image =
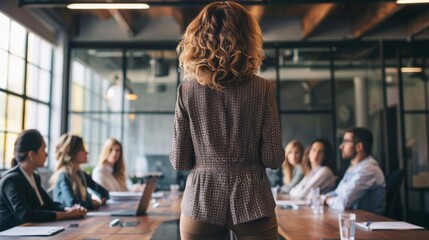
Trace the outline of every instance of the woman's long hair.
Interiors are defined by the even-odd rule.
[[[329,167],[332,171],[333,172],[335,172],[335,166],[334,151],[331,144],[327,139],[323,138],[317,138],[311,142],[305,150],[304,152],[304,156],[302,162],[302,166],[304,171],[306,175],[311,172],[311,163],[309,159],[309,153],[311,148],[314,143],[321,143],[324,147],[324,157],[322,161],[321,166],[325,166]]]
[[[262,46],[263,41],[260,27],[257,20],[244,7],[237,3],[224,1],[225,2],[215,2],[207,5],[189,25],[177,47],[177,51],[179,55],[180,67],[184,69],[185,75],[195,77],[198,82],[202,85],[206,85],[215,90],[221,90],[226,86],[234,82],[247,80],[252,75],[256,73],[264,57]]]
[[[294,149],[298,149],[298,150],[300,153],[301,158],[299,163],[301,163],[302,157],[303,157],[304,149],[303,145],[297,140],[292,140],[286,145],[285,150],[285,160],[283,163],[283,168],[282,166],[284,178],[283,176],[283,181],[285,184],[289,184],[291,182],[292,178],[292,174],[294,167],[294,166],[289,163],[288,158],[288,154]]]
[[[80,193],[83,199],[85,199],[86,192],[86,184],[83,178],[82,180],[78,172],[74,172],[74,167],[76,159],[76,156],[80,151],[85,149],[83,140],[81,137],[67,133],[61,136],[56,146],[55,157],[57,161],[55,172],[50,179],[51,188],[54,188],[60,173],[65,172],[71,177],[73,193],[75,194]],[[85,188],[85,192],[84,193],[83,188]]]
[[[102,149],[100,154],[99,157],[98,165],[102,166],[106,161],[107,163],[107,159],[114,145],[118,145],[120,149],[120,154],[119,158],[115,163],[113,167],[113,175],[118,181],[121,186],[122,189],[126,189],[125,165],[124,163],[123,150],[121,143],[117,140],[113,138],[108,138],[105,142]]]
[[[14,157],[12,158],[11,165],[13,167],[17,165],[19,163],[26,161],[28,157],[28,152],[31,151],[37,152],[39,150],[43,143],[43,138],[39,131],[34,129],[28,129],[30,130],[25,130],[20,133],[17,138],[14,145]]]

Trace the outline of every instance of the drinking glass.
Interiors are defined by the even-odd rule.
[[[177,199],[179,195],[179,185],[177,184],[171,184],[170,187],[170,194],[172,199]]]
[[[339,214],[338,216],[339,224],[339,228],[341,239],[342,240],[354,240],[355,238],[355,227],[356,215],[352,213],[347,213],[343,214]]]
[[[278,189],[277,185],[276,187],[271,187],[271,189],[273,196],[274,200],[277,200]]]
[[[312,193],[311,206],[313,213],[317,214],[321,214],[324,212],[323,209],[323,203],[321,199],[320,192],[320,188],[318,187],[312,189]]]

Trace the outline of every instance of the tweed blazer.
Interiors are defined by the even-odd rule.
[[[202,222],[223,226],[226,220],[227,212],[231,212],[233,224],[237,224],[274,215],[275,202],[272,195],[266,173],[265,168],[275,169],[280,167],[285,157],[281,142],[280,122],[274,92],[274,84],[260,77],[254,75],[247,80],[225,88],[221,91],[216,91],[200,84],[194,78],[181,84],[178,89],[174,123],[174,137],[170,159],[171,163],[176,170],[191,170],[187,180],[182,202],[182,213],[189,218]]]

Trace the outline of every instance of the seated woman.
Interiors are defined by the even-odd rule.
[[[286,158],[282,165],[283,181],[283,185],[281,188],[281,192],[287,194],[291,191],[290,190],[300,182],[304,176],[304,173],[301,164],[301,160],[303,156],[304,148],[300,142],[296,140],[291,140],[287,145],[285,149],[285,154]]]
[[[311,143],[307,149],[303,159],[302,165],[305,173],[305,177],[293,188],[291,190],[289,194],[292,196],[297,197],[308,199],[311,199],[312,195],[312,189],[316,188],[320,188],[320,194],[326,193],[330,191],[334,188],[335,184],[335,178],[333,174],[334,153],[331,145],[328,140],[322,138],[318,138]]]
[[[51,186],[54,187],[54,200],[64,204],[67,206],[71,206],[75,204],[79,204],[89,209],[94,209],[105,203],[109,196],[108,191],[98,184],[87,174],[80,169],[80,164],[87,163],[87,153],[84,147],[83,139],[75,135],[67,134],[63,134],[60,138],[56,148],[55,156],[57,160],[56,170],[50,180]],[[92,189],[98,196],[98,199],[93,198],[86,188]]]
[[[122,147],[119,141],[110,137],[105,143],[100,154],[99,159],[98,165],[93,169],[92,176],[93,180],[102,186],[109,191],[127,191],[125,172],[125,168]]]
[[[45,161],[47,157],[45,150],[46,146],[43,138],[37,130],[26,130],[19,134],[14,146],[14,157],[12,161],[12,168],[2,175],[0,183],[0,231],[2,231],[27,222],[45,222],[66,219],[83,218],[86,214],[86,209],[82,207],[78,206],[67,207],[52,200],[42,187],[40,178],[35,171],[38,167],[44,167]]]

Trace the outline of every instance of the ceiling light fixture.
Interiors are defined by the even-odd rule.
[[[401,72],[404,73],[419,73],[423,71],[424,70],[420,67],[401,67]],[[386,73],[397,73],[397,68],[393,67],[389,67],[385,68]]]
[[[396,3],[399,4],[420,4],[429,3],[429,0],[397,0]]]
[[[148,9],[150,6],[148,4],[140,3],[76,3],[74,4],[69,4],[66,8],[73,9],[88,9],[86,10],[93,9]]]
[[[420,67],[402,67],[401,70],[402,73],[417,73],[422,72],[422,68]]]

